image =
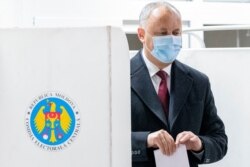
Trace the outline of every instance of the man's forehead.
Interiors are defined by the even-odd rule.
[[[177,26],[180,24],[181,24],[181,18],[177,15],[169,13],[170,14],[164,13],[166,14],[161,13],[163,14],[155,15],[151,15],[148,19],[147,25],[150,26],[154,26],[154,24],[157,24],[158,26],[163,25],[167,24],[165,23],[172,24],[173,24]],[[164,26],[163,27],[164,29]]]
[[[175,16],[180,17],[180,15],[174,8],[168,7],[158,6],[160,7],[158,7],[153,10],[152,11],[149,17],[149,18],[151,17],[155,17],[155,18],[163,16]]]

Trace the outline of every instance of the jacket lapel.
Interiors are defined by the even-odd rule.
[[[188,74],[188,72],[182,64],[176,60],[173,64],[171,72],[171,88],[170,95],[169,114],[169,125],[171,130],[172,130],[178,116],[187,99],[189,93],[192,87],[193,81],[193,80]]]
[[[149,74],[148,70],[142,57],[140,53],[138,53],[131,61],[131,86],[132,88],[138,95],[147,106],[158,118],[160,120],[165,124],[168,129],[168,127],[167,120],[162,107],[159,98],[158,100],[158,96],[156,93],[150,77]]]

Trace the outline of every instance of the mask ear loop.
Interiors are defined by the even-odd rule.
[[[153,51],[150,51],[146,44],[145,43],[145,49],[152,54],[151,52]]]
[[[144,46],[146,50],[152,54],[152,50],[150,50],[147,46],[146,41]],[[150,39],[151,37],[153,41],[153,39],[152,35],[145,30],[144,29],[145,33],[146,31],[147,33],[150,37]],[[154,46],[153,45],[153,47],[154,47]]]

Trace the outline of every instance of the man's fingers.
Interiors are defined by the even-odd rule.
[[[167,155],[170,155],[174,153],[176,149],[176,146],[173,138],[171,137],[173,136],[167,135],[166,134],[165,138],[167,142],[168,145],[167,146],[168,151]]]
[[[203,146],[202,147],[202,143],[199,137],[193,133],[189,131],[184,131],[186,132],[182,132],[177,135],[176,140],[176,145],[181,144],[185,144],[187,148],[187,150],[199,151],[201,150]]]
[[[158,142],[159,145],[158,146],[162,153],[165,154],[166,154],[166,151],[164,145],[164,141],[160,140],[158,141],[159,143]]]
[[[168,155],[170,155],[174,153],[176,149],[176,147],[175,142],[173,138],[167,131],[163,130],[159,130],[159,131],[154,132],[148,135],[148,137],[147,141],[148,147],[159,148],[163,154]]]
[[[178,145],[180,144],[180,140],[184,134],[185,133],[179,133],[176,138],[176,140],[175,144]]]
[[[176,149],[175,147],[175,143],[173,138],[171,138],[173,137],[169,135],[166,131],[162,131],[161,135],[161,139],[165,152],[166,155],[170,155],[174,153]]]
[[[190,140],[191,137],[190,134],[186,133],[188,134],[185,134],[181,137],[180,142],[182,144],[183,144]]]
[[[174,140],[172,138],[170,142],[171,142],[171,143],[169,147],[169,155],[173,154],[176,150],[176,146]]]
[[[178,134],[176,140],[176,145],[183,144],[188,141],[191,137],[190,133],[186,132],[181,132],[183,133]]]
[[[190,138],[190,141],[194,142],[195,141],[199,138],[196,136],[194,136]]]

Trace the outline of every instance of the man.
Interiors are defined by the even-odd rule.
[[[216,162],[224,157],[227,151],[227,138],[222,120],[218,117],[208,77],[200,72],[176,60],[176,58],[181,48],[181,34],[182,29],[180,12],[175,7],[168,3],[160,1],[151,3],[145,6],[140,15],[140,25],[138,29],[138,36],[143,45],[143,49],[139,51],[135,57],[131,59],[131,88],[132,134],[132,167],[155,167],[155,162],[153,150],[160,149],[163,154],[170,155],[174,153],[180,144],[185,144],[187,149],[190,167],[196,167],[200,164]]]

